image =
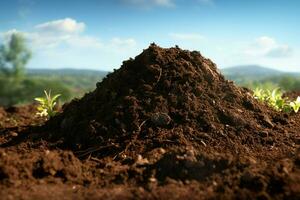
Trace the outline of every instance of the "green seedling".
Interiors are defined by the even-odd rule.
[[[272,91],[267,93],[267,94],[271,93],[270,94],[267,99],[270,106],[274,108],[279,111],[280,111],[284,110],[287,105],[286,103],[286,99],[282,98],[283,94],[279,88],[277,88]]]
[[[260,88],[255,88],[254,93],[253,95],[255,99],[259,99],[258,100],[263,102],[267,100],[268,94],[267,95],[268,90],[264,90]]]
[[[272,91],[268,90],[264,90],[260,88],[256,88],[254,91],[254,98],[255,98],[262,102],[266,102],[267,104],[275,109],[280,111],[284,109],[286,103],[284,98],[282,98],[282,93],[279,88],[275,89]]]
[[[300,96],[298,96],[296,100],[292,102],[290,102],[290,106],[296,114],[300,109]]]
[[[283,98],[283,94],[281,90],[278,88],[271,91],[269,90],[265,90],[258,88],[256,88],[253,95],[255,99],[259,100],[259,101],[267,103],[268,105],[272,107],[276,110],[280,111],[289,112],[294,111],[296,114],[300,109],[300,97],[297,98],[297,100],[291,102],[288,98]]]
[[[39,97],[34,99],[39,103],[39,106],[37,108],[38,112],[37,113],[38,116],[45,117],[52,117],[56,115],[57,113],[55,106],[57,103],[58,98],[62,95],[58,94],[53,97],[51,97],[51,91],[48,92],[44,90],[45,97]]]

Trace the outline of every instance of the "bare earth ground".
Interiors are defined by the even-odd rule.
[[[300,114],[286,114],[277,112],[253,99],[249,90],[235,86],[232,82],[225,80],[211,61],[203,57],[197,52],[184,51],[178,48],[163,49],[155,45],[151,46],[133,60],[126,61],[121,68],[110,75],[97,85],[97,89],[79,100],[74,100],[69,104],[64,106],[62,113],[48,121],[36,118],[34,106],[5,109],[0,108],[0,199],[300,199]],[[298,93],[291,93],[287,96],[296,97]]]

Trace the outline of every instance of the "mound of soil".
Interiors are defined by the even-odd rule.
[[[202,144],[208,142],[223,142],[225,137],[229,134],[241,143],[260,138],[258,133],[269,128],[273,128],[278,124],[286,123],[286,117],[272,111],[254,100],[249,90],[235,86],[231,81],[227,81],[218,71],[215,64],[201,56],[199,52],[184,51],[178,48],[163,49],[153,44],[140,55],[133,60],[125,61],[120,69],[109,75],[98,85],[96,90],[79,100],[75,100],[65,107],[63,113],[49,122],[50,126],[64,138],[64,143],[74,149],[83,149],[94,145],[101,146],[113,146],[112,155],[121,150],[125,154],[131,151],[127,149],[129,143],[140,148],[135,147],[134,153],[143,153],[167,143],[177,143],[183,146],[189,143]],[[276,114],[276,118],[271,117]]]
[[[226,80],[219,72],[215,64],[197,52],[184,51],[177,47],[165,49],[152,44],[137,57],[124,62],[121,68],[108,75],[103,81],[97,84],[97,89],[80,99],[76,99],[63,107],[63,112],[50,120],[42,127],[21,134],[26,140],[1,144],[4,149],[3,153],[13,159],[4,158],[0,165],[0,181],[5,187],[16,180],[20,181],[17,187],[21,188],[31,183],[34,191],[41,187],[41,182],[51,190],[58,190],[57,196],[53,197],[53,193],[46,193],[48,198],[63,197],[64,190],[71,200],[76,192],[77,198],[114,199],[179,199],[183,198],[196,199],[270,199],[295,199],[300,198],[300,131],[299,114],[285,114],[277,112],[255,100],[248,89],[235,86],[233,82]],[[8,189],[1,193],[11,195],[12,191]],[[20,151],[25,156],[17,156]],[[113,194],[108,196],[103,194],[108,192]],[[33,161],[28,161],[31,154]],[[62,187],[56,187],[60,182]],[[74,192],[73,187],[78,188]]]

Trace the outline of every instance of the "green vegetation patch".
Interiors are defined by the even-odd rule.
[[[254,91],[254,98],[258,99],[259,101],[267,103],[269,106],[279,111],[289,112],[293,112],[297,113],[299,111],[300,107],[300,97],[299,95],[295,101],[292,101],[287,97],[284,98],[281,89],[277,88],[273,90],[264,89],[258,88],[257,87]]]

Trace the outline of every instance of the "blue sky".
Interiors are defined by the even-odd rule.
[[[104,70],[111,70],[120,66],[123,60],[136,56],[152,42],[154,42],[163,47],[170,47],[176,44],[185,49],[200,51],[204,56],[210,58],[220,67],[251,64],[256,64],[286,71],[300,71],[300,30],[299,26],[300,12],[300,1],[295,0],[199,0],[68,0],[0,0],[0,42],[5,42],[12,32],[23,32],[33,52],[33,58],[27,67],[34,68],[84,68]]]

